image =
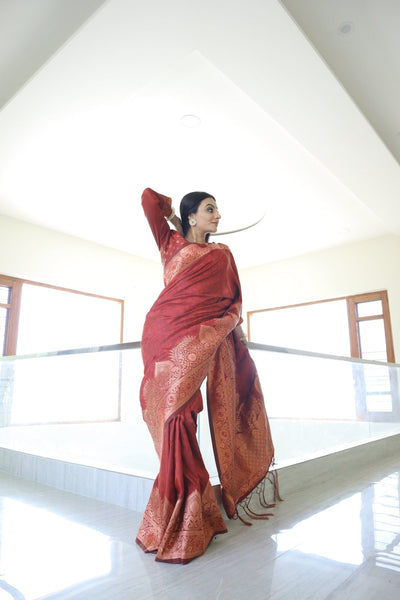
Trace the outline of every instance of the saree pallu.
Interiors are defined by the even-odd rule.
[[[144,372],[140,395],[142,410],[160,460],[160,470],[153,487],[136,540],[143,550],[156,553],[156,561],[186,563],[203,553],[214,536],[227,531],[225,522],[213,492],[197,441],[197,416],[203,407],[200,386],[207,377],[207,397],[210,425],[216,462],[221,485],[223,506],[229,518],[236,517],[238,506],[268,474],[274,451],[262,393],[255,367],[246,347],[236,336],[234,329],[241,320],[241,292],[236,266],[228,248],[222,244],[195,244],[187,242],[176,232],[170,231],[159,244],[164,265],[164,289],[146,317],[142,340]]]

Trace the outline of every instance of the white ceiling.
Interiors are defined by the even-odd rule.
[[[159,260],[140,205],[141,191],[148,186],[173,197],[176,207],[184,194],[197,188],[215,195],[222,215],[221,232],[244,227],[264,217],[258,225],[243,232],[216,238],[230,245],[241,268],[390,233],[400,235],[400,44],[399,39],[400,3],[395,0],[157,0],[0,0],[0,213],[148,258]],[[196,128],[183,128],[180,118],[187,113],[197,115],[202,123]]]

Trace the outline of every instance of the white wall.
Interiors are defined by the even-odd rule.
[[[140,340],[145,315],[163,287],[161,265],[70,236],[21,221],[1,216],[0,221],[0,274],[21,278],[43,283],[125,300],[125,315],[124,342]]]
[[[386,289],[388,293],[396,362],[400,361],[400,238],[396,236],[385,236],[375,239],[337,247],[265,265],[261,267],[244,270],[240,272],[243,291],[245,322],[247,311],[257,310],[376,291]]]

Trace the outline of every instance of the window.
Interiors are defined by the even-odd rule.
[[[0,286],[0,346],[2,349],[2,355],[6,354],[5,353],[5,346],[7,334],[9,315],[10,304],[11,288],[6,286]]]
[[[387,292],[378,292],[298,305],[248,312],[248,327],[249,339],[253,342],[330,354],[390,362],[395,362]]]
[[[270,345],[363,359],[371,361],[395,362],[387,291],[375,292],[306,304],[248,312],[248,328],[249,340]],[[353,378],[357,418],[379,421],[388,421],[399,418],[398,386],[395,374],[386,365],[378,366],[365,363],[363,369],[355,368]]]
[[[253,342],[317,352],[346,356],[350,356],[350,342],[347,318],[347,307],[345,299],[336,300],[253,312],[248,315],[249,321],[248,325],[249,339]]]
[[[395,362],[387,294],[385,291],[375,293],[359,295],[348,298],[350,334],[352,355],[368,360],[388,362]],[[361,418],[373,416],[374,420],[387,420],[391,414],[395,418],[399,418],[398,388],[395,374],[388,371],[385,366],[377,368],[367,364],[364,368],[363,373],[354,379],[359,392],[357,398],[357,413]]]
[[[372,360],[381,360],[387,362],[395,362],[390,320],[387,292],[381,292],[352,296],[347,299],[348,305],[350,338],[351,342],[351,356]]]
[[[3,355],[36,353],[82,347],[88,347],[118,343],[122,341],[123,311],[123,301],[50,286],[33,282],[0,276],[0,347]]]
[[[0,356],[8,355],[12,355],[16,353],[16,345],[21,288],[21,281],[17,279],[6,277],[0,275]]]

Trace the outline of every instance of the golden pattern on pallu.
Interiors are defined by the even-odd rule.
[[[166,265],[165,262],[165,256],[162,251],[162,261],[165,266],[164,273],[164,282],[166,286],[172,281],[175,276],[190,266],[194,262],[210,251],[211,246],[206,245],[192,244],[182,245],[182,240],[175,236],[171,237],[169,252],[173,251],[173,245],[176,245],[176,251]]]
[[[226,334],[225,326],[219,326],[218,322],[214,327],[204,325],[200,325],[198,336],[186,336],[171,350],[169,360],[159,362],[155,364],[154,376],[146,381],[143,387],[143,394],[145,398],[145,407],[142,413],[151,433],[157,453],[161,453],[164,426],[167,420],[187,402],[199,388],[209,369],[210,361],[217,347]]]

